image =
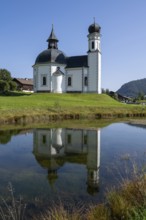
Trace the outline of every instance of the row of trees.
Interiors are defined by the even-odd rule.
[[[0,93],[4,93],[8,91],[13,91],[17,89],[17,84],[13,81],[12,80],[11,74],[8,70],[4,69],[0,69]]]

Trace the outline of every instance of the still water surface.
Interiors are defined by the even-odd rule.
[[[71,202],[72,203],[79,201],[85,204],[101,202],[104,198],[107,189],[114,185],[118,185],[122,178],[130,177],[133,164],[135,162],[142,167],[145,162],[146,146],[146,126],[130,125],[126,123],[115,123],[101,129],[102,128],[70,129],[59,128],[47,129],[17,130],[4,131],[0,131],[0,194],[4,196],[7,194],[7,186],[10,181],[15,189],[15,193],[23,196],[26,200],[34,202],[37,201],[41,201],[41,203],[51,205],[53,201]]]

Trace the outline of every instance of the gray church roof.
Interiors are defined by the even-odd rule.
[[[47,49],[40,53],[36,59],[35,64],[42,64],[51,62],[52,63],[66,64],[66,58],[65,54],[61,51],[57,49]]]
[[[66,64],[66,68],[70,68],[83,67],[88,67],[88,64],[87,55],[77,56],[66,57],[64,53],[61,51],[57,49],[47,49],[40,53],[36,59],[35,64],[53,63],[64,64]]]
[[[52,30],[48,39],[47,40],[48,43],[50,40],[54,40],[58,42],[58,40],[54,32],[54,29],[52,25]]]
[[[100,31],[101,27],[96,23],[95,22],[89,26],[88,30],[90,34],[93,33],[98,32],[96,33],[100,33]]]
[[[87,55],[84,55],[80,56],[76,56],[68,57],[66,58],[67,62],[67,64],[66,68],[70,68],[81,67],[88,67],[88,64]]]

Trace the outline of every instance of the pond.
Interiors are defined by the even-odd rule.
[[[7,194],[7,186],[9,182],[13,185],[16,195],[22,195],[25,200],[32,204],[40,206],[51,205],[59,201],[65,204],[69,203],[74,204],[78,202],[86,204],[92,204],[103,201],[107,190],[114,185],[118,186],[123,179],[131,177],[133,168],[135,163],[139,166],[144,166],[146,157],[146,126],[138,125],[133,125],[126,123],[114,123],[103,128],[88,128],[82,129],[76,128],[45,128],[25,129],[0,131],[0,194],[5,198]]]

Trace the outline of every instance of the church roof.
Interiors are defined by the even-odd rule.
[[[66,61],[65,54],[61,51],[57,49],[47,49],[40,53],[36,59],[35,64],[39,64],[48,63],[50,62],[53,63],[66,64]]]
[[[88,67],[88,64],[87,55],[83,55],[81,56],[77,56],[67,57],[66,61],[67,59],[67,64],[66,68],[70,68],[81,67]]]
[[[94,22],[94,23],[89,26],[88,30],[90,34],[93,33],[98,32],[96,33],[100,33],[100,31],[101,27],[98,25],[100,24],[98,24]]]
[[[48,43],[50,40],[54,40],[58,42],[58,40],[54,32],[54,29],[52,25],[52,29],[49,37],[47,40]]]

